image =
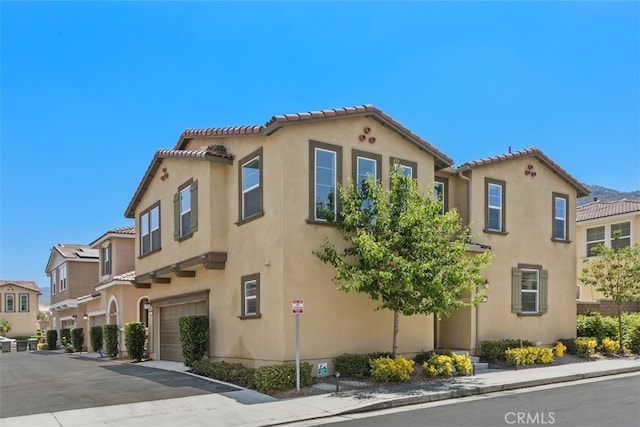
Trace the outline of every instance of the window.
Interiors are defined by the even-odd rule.
[[[587,257],[596,256],[592,251],[595,247],[605,243],[605,226],[599,226],[586,229],[586,253]]]
[[[15,312],[15,294],[11,293],[6,293],[5,296],[5,312]]]
[[[552,240],[568,241],[568,222],[567,218],[568,208],[568,196],[555,193],[553,193],[553,233]]]
[[[417,179],[417,163],[396,158],[391,157],[390,161],[392,166],[397,165],[401,171],[404,175],[412,178]]]
[[[59,291],[63,291],[67,289],[67,269],[66,265],[62,265],[59,269],[59,284],[60,282]]]
[[[190,180],[182,185],[174,196],[174,237],[177,241],[190,236],[197,230],[198,222],[197,208],[198,196],[197,191],[198,185],[197,181]]]
[[[239,188],[240,192],[239,197],[239,214],[240,222],[250,218],[256,218],[263,215],[262,197],[263,196],[262,181],[262,148],[255,152],[240,161],[239,176]]]
[[[485,200],[486,204],[485,223],[485,231],[503,233],[505,232],[505,190],[506,182],[485,178]]]
[[[337,185],[341,183],[342,173],[342,148],[334,145],[312,141],[310,143],[310,175],[309,179],[310,183],[310,204],[309,217],[311,220],[324,221],[332,221],[336,219],[340,209],[339,202]]]
[[[51,273],[51,292],[52,294],[56,294],[57,292],[57,269],[53,269]]]
[[[448,178],[436,177],[434,184],[434,195],[436,199],[440,201],[441,205],[441,211],[443,215],[448,209]]]
[[[151,253],[160,249],[160,205],[159,202],[140,214],[140,256],[141,256]]]
[[[543,314],[547,312],[548,306],[547,300],[548,290],[548,272],[538,265],[519,264],[517,268],[512,268],[512,313],[523,314]]]
[[[242,298],[241,317],[259,317],[260,315],[259,297],[260,293],[260,277],[258,273],[253,275],[245,276],[242,277]]]
[[[370,153],[363,152],[358,150],[352,150],[352,162],[353,180],[359,190],[363,190],[362,185],[369,177],[378,180],[381,175],[381,156]],[[370,209],[373,203],[369,200],[364,200],[362,206],[363,209]]]
[[[617,250],[631,245],[631,222],[624,222],[624,223],[611,224],[611,247]]]
[[[102,248],[102,274],[103,276],[111,274],[111,243],[107,246]]]
[[[29,295],[24,293],[20,293],[22,294],[19,294],[19,311],[22,312],[28,312],[29,310]]]

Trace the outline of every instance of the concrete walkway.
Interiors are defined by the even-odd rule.
[[[151,425],[155,427],[194,426],[269,426],[346,414],[488,393],[631,372],[640,372],[640,357],[619,359],[610,359],[548,367],[514,370],[490,371],[473,376],[433,381],[423,384],[409,384],[325,394],[285,400],[277,400],[252,390],[243,390],[224,393],[94,408],[49,413],[2,419],[2,427],[33,425],[48,427],[99,426],[144,426]],[[144,362],[155,368],[183,370],[181,366],[167,362]]]

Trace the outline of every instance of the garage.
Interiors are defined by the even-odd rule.
[[[184,361],[181,348],[180,339],[179,318],[190,315],[208,315],[208,293],[199,293],[194,295],[187,295],[171,298],[167,298],[157,301],[152,301],[152,306],[157,307],[157,311],[159,319],[159,360]]]

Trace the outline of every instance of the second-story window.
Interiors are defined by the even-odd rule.
[[[5,293],[5,312],[15,312],[15,294],[11,293],[7,293],[6,295]]]
[[[29,310],[29,295],[24,293],[20,293],[22,294],[19,294],[19,311],[22,312],[28,312]]]
[[[622,222],[624,223],[611,224],[611,247],[617,250],[631,245],[631,222]]]
[[[485,231],[502,233],[505,232],[505,182],[486,178],[485,181],[485,200],[486,204],[485,223]]]
[[[51,291],[52,295],[57,293],[57,270],[55,269],[51,271]]]
[[[353,180],[359,191],[363,191],[363,183],[369,178],[376,180],[380,179],[381,171],[381,156],[375,154],[364,152],[357,150],[353,150],[352,155]],[[362,205],[362,210],[368,210],[372,208],[372,200],[364,199]]]
[[[436,177],[434,184],[434,195],[436,199],[440,201],[441,205],[441,213],[444,214],[448,209],[448,179],[439,177]]]
[[[111,244],[109,244],[109,245],[102,248],[102,274],[103,276],[111,274]]]
[[[66,265],[62,265],[59,270],[59,280],[60,286],[58,290],[63,291],[67,289],[67,269]]]
[[[159,202],[145,211],[140,216],[140,255],[142,256],[160,249],[160,205]]]
[[[259,217],[262,213],[262,197],[263,193],[262,184],[262,149],[260,149],[240,161],[239,180],[240,197],[239,210],[239,220],[243,221],[253,217]]]
[[[309,219],[316,221],[332,221],[336,220],[340,209],[340,200],[338,196],[338,186],[341,182],[342,176],[342,147],[330,144],[314,141],[309,141]]]
[[[605,243],[605,226],[599,226],[586,229],[586,255],[589,257],[594,256],[593,249],[598,246]]]
[[[197,230],[198,222],[198,215],[197,211],[198,195],[197,191],[198,185],[197,181],[190,180],[181,186],[178,192],[174,196],[174,214],[175,222],[174,236],[177,241],[190,236]]]
[[[555,240],[568,241],[568,221],[567,217],[568,209],[568,196],[555,193],[553,195],[553,239]]]

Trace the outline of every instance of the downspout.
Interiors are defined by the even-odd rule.
[[[458,176],[467,182],[468,191],[467,192],[467,224],[470,228],[472,221],[472,208],[471,210],[472,192],[471,179],[463,174],[463,170],[458,168]],[[475,315],[475,350],[477,354],[479,345],[478,333],[479,335],[479,308],[480,304],[478,304],[474,307]]]

